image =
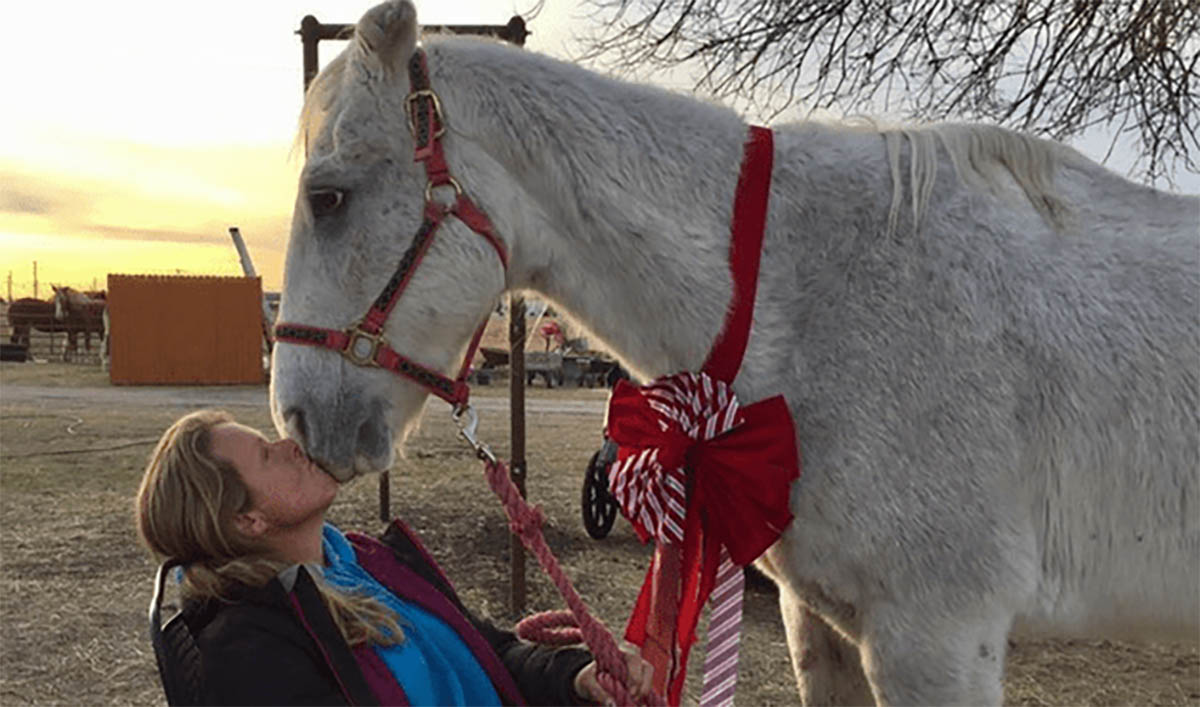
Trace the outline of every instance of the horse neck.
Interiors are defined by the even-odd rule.
[[[432,82],[442,95],[453,134],[446,147],[452,167],[460,154],[466,183],[479,192],[481,201],[511,244],[510,288],[535,290],[560,305],[640,375],[650,377],[699,367],[720,329],[732,290],[728,264],[729,220],[747,126],[731,111],[658,89],[618,82],[552,59],[487,43],[446,39],[429,47]],[[482,150],[503,172],[490,175],[467,150]],[[516,186],[517,193],[489,194],[488,185]]]

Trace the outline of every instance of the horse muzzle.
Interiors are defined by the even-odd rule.
[[[309,455],[324,470],[340,482],[345,482],[360,475],[385,471],[390,468],[394,460],[392,435],[383,415],[379,411],[381,401],[352,410],[336,410],[328,412],[328,407],[310,400],[307,404],[291,405],[283,409],[282,414],[285,435],[298,441]]]
[[[296,440],[315,462],[338,481],[343,482],[364,474],[386,471],[394,462],[394,437],[389,421],[390,404],[384,396],[344,381],[341,385],[303,384],[289,383],[286,374],[281,381],[273,376],[271,401],[272,415],[278,432],[285,437]]]

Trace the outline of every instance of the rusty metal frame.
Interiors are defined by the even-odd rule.
[[[305,91],[319,70],[318,49],[319,42],[323,40],[347,40],[353,35],[354,25],[339,23],[321,23],[314,15],[307,15],[302,19],[300,27],[296,32],[301,38],[303,49],[303,84]],[[523,18],[515,14],[506,25],[421,25],[424,32],[444,32],[495,37],[509,42],[517,46],[523,47],[526,39],[530,33]]]

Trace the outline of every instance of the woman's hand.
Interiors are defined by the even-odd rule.
[[[638,655],[627,651],[622,651],[627,666],[630,682],[628,686],[630,699],[634,702],[639,702],[652,695],[653,670],[650,664]],[[577,673],[574,682],[574,690],[579,696],[596,703],[613,704],[613,698],[601,686],[597,678],[597,664],[593,661]]]

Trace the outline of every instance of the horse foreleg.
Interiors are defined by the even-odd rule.
[[[801,701],[805,705],[872,705],[875,701],[864,673],[858,648],[827,622],[815,613],[797,596],[785,587],[780,587],[780,607],[786,633],[787,642]]]
[[[861,648],[865,670],[878,704],[965,705],[999,705],[1003,697],[1003,675],[1008,635],[1013,615],[993,606],[980,605],[948,615],[942,606],[894,607],[871,612],[864,622]]]
[[[756,561],[755,565],[779,585],[779,601],[787,643],[801,702],[805,705],[872,705],[875,701],[864,671],[858,647],[843,631],[856,635],[859,628],[859,613],[856,607],[830,597],[815,584],[796,580],[785,571],[788,564],[783,542],[773,547]],[[821,614],[831,617],[840,630]]]

